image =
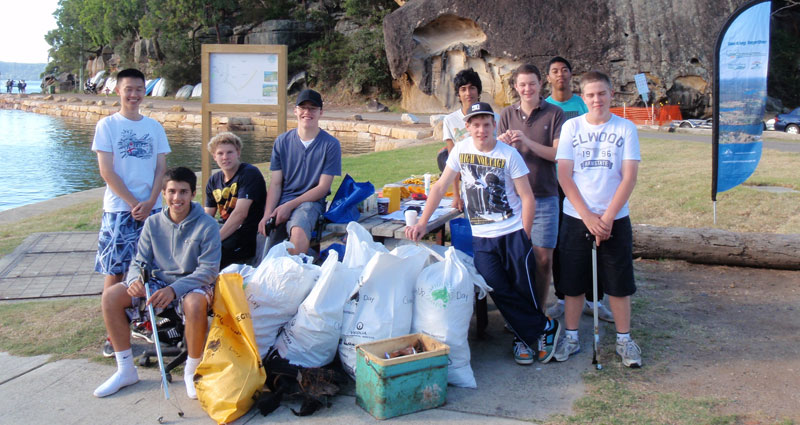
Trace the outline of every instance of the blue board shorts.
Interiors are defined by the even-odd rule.
[[[138,240],[145,222],[134,219],[129,211],[121,212],[103,212],[98,240],[98,248],[95,261],[95,271],[106,275],[122,275],[127,272],[129,266],[137,251]],[[158,213],[162,210],[158,208],[151,211],[150,216]]]

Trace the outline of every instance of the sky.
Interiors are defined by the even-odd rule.
[[[58,6],[58,0],[26,0],[21,8],[22,16],[16,16],[16,7],[9,9],[4,7],[2,23],[0,27],[0,61],[7,62],[38,63],[46,63],[48,59],[48,52],[49,46],[44,39],[45,34],[50,30],[57,27],[56,21],[53,15]]]

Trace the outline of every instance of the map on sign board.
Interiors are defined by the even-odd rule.
[[[642,97],[645,103],[648,103],[648,98],[649,88],[647,84],[646,76],[643,72],[634,76],[637,89],[639,93]]]
[[[211,53],[209,57],[209,104],[237,104],[278,105],[278,55],[261,53]]]

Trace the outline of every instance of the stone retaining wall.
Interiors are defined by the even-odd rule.
[[[353,138],[363,141],[375,142],[377,150],[387,150],[432,137],[433,128],[412,128],[408,126],[370,123],[365,121],[343,120],[326,120],[322,119],[319,126],[336,137]],[[48,100],[40,96],[35,98],[21,96],[0,96],[0,109],[13,109],[55,116],[76,118],[92,122],[96,122],[103,117],[117,112],[119,107],[108,104],[103,100],[98,101],[84,100],[74,97],[55,96]],[[219,131],[254,131],[264,133],[269,137],[277,137],[277,118],[268,116],[218,116],[212,116],[212,129]],[[153,109],[142,107],[140,113],[154,119],[167,128],[201,129],[202,116],[198,113],[175,110]],[[287,125],[289,129],[297,127],[297,122],[293,119],[287,119]]]

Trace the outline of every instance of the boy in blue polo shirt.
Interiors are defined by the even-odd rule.
[[[325,199],[330,193],[331,184],[335,176],[341,175],[341,148],[338,140],[325,131],[319,128],[319,120],[322,114],[323,101],[320,94],[313,90],[304,90],[298,96],[294,110],[297,121],[297,128],[280,135],[274,143],[270,165],[271,175],[263,217],[258,227],[260,233],[269,237],[268,248],[288,237],[294,248],[289,250],[290,254],[306,253],[309,249],[312,232],[319,217],[325,210]],[[266,224],[271,218],[275,219],[275,231],[270,235],[265,231]]]
[[[427,223],[457,173],[461,175],[465,212],[471,223],[473,238],[474,263],[478,271],[493,289],[491,296],[515,336],[512,347],[517,364],[531,364],[536,359],[546,364],[553,357],[561,327],[559,322],[544,316],[534,289],[536,264],[530,238],[535,210],[534,196],[527,177],[528,169],[516,149],[496,139],[494,113],[490,105],[481,102],[473,104],[464,118],[471,137],[455,145],[450,154],[441,178],[432,187],[424,210],[417,224],[406,228],[405,233],[408,239],[417,241],[427,233]]]

